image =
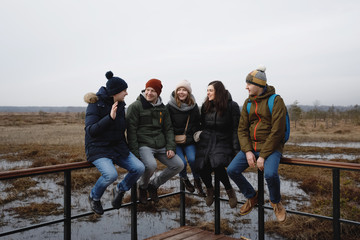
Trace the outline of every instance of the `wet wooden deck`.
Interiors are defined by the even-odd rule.
[[[191,226],[182,226],[184,227],[177,228],[161,234],[145,239],[146,240],[178,240],[182,239],[189,240],[205,240],[203,239],[210,240],[233,240],[237,238],[235,238],[229,237],[222,234],[216,235],[212,232],[204,230]],[[245,238],[239,238],[242,239],[247,239]]]

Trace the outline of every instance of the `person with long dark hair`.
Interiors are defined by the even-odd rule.
[[[214,188],[212,182],[212,173],[213,171],[224,186],[229,198],[229,204],[231,208],[236,207],[237,203],[236,193],[233,189],[226,171],[226,168],[236,154],[240,151],[240,147],[237,133],[240,111],[238,104],[233,100],[230,94],[221,81],[213,81],[208,84],[207,92],[207,96],[201,108],[200,130],[194,134],[195,141],[198,141],[197,147],[195,168],[199,173],[206,187],[207,195],[205,199],[208,206],[212,205],[214,198]]]

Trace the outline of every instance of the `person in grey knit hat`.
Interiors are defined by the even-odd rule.
[[[245,203],[240,209],[240,215],[244,215],[249,214],[258,201],[258,193],[242,174],[248,167],[257,167],[259,171],[264,171],[264,175],[268,186],[270,198],[270,202],[274,210],[275,215],[280,223],[286,220],[286,211],[281,202],[280,187],[280,179],[278,173],[278,169],[284,146],[285,141],[286,121],[286,107],[283,100],[279,95],[275,94],[275,88],[267,84],[266,69],[263,65],[249,73],[246,78],[246,89],[249,93],[249,97],[245,101],[243,105],[238,128],[238,134],[241,150],[231,162],[227,169],[228,175],[236,184],[239,188],[241,192],[247,199]],[[270,112],[268,102],[270,98],[274,98],[272,113]]]
[[[124,80],[118,77],[114,77],[112,72],[110,71],[106,73],[107,80],[106,87],[102,86],[97,93],[89,93],[85,95],[84,100],[88,105],[86,110],[85,125],[85,149],[87,160],[93,164],[100,171],[101,175],[92,189],[89,195],[90,208],[97,214],[102,215],[104,211],[100,200],[107,187],[117,179],[118,174],[114,164],[129,171],[124,179],[115,186],[112,190],[112,196],[111,203],[113,207],[117,209],[121,207],[123,196],[137,181],[141,177],[145,170],[145,166],[134,154],[130,152],[125,136],[126,123],[125,118],[125,104],[124,99],[127,94],[128,85]]]

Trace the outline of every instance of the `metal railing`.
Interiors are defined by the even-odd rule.
[[[0,180],[5,180],[46,174],[64,172],[64,217],[59,219],[0,233],[0,237],[10,235],[21,232],[54,224],[63,222],[64,226],[64,239],[68,240],[71,239],[71,220],[91,215],[92,211],[83,214],[71,215],[71,171],[81,169],[95,167],[87,162],[77,162],[71,163],[49,166],[0,172]],[[313,217],[333,221],[333,239],[340,239],[340,223],[353,224],[360,226],[360,222],[342,219],[340,217],[340,170],[360,171],[360,164],[313,160],[306,159],[282,158],[280,164],[328,168],[332,169],[333,179],[333,217],[329,217],[302,212],[287,210],[288,213],[297,214],[309,217]],[[258,206],[258,239],[263,240],[265,237],[265,232],[264,209],[272,209],[264,205],[264,177],[262,171],[258,171],[258,189],[259,193]],[[122,207],[131,207],[131,239],[137,240],[137,203],[138,205],[136,186],[133,186],[131,190],[131,203],[122,204]],[[220,207],[220,201],[227,201],[229,200],[220,198],[220,192],[219,181],[215,175],[215,199],[214,204],[215,212],[214,217],[215,227],[214,234],[220,234],[220,220],[221,216]],[[159,198],[164,198],[180,194],[180,226],[184,226],[186,218],[185,203],[185,195],[190,193],[185,192],[184,184],[180,181],[180,191],[159,196]],[[108,208],[103,211],[113,210],[113,208]]]

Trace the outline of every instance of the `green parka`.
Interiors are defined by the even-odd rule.
[[[145,146],[156,149],[159,149],[164,147],[168,150],[173,150],[175,153],[176,147],[173,129],[170,116],[167,108],[162,102],[161,98],[158,99],[158,103],[152,104],[146,100],[142,93],[136,101],[129,106],[126,113],[127,129],[127,138],[130,151],[137,157],[140,158],[139,151],[139,147]]]
[[[259,96],[251,96],[245,100],[242,110],[238,129],[238,133],[241,149],[244,152],[252,151],[261,152],[259,156],[265,159],[276,150],[282,153],[284,146],[284,139],[286,127],[286,107],[283,100],[280,96],[277,96],[274,101],[273,111],[271,116],[267,101],[271,95],[275,94],[275,87],[266,85],[265,93]],[[248,101],[251,101],[251,107],[248,115],[247,108]]]

